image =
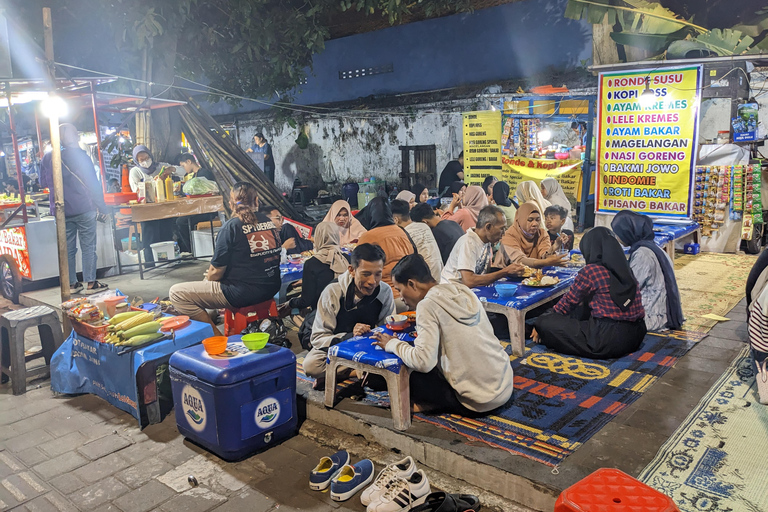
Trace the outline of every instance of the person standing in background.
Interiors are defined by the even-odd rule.
[[[464,171],[463,167],[464,163],[463,150],[456,159],[449,162],[448,163],[443,170],[440,175],[438,189],[438,196],[443,198],[452,183],[464,180]]]
[[[63,191],[66,226],[66,238],[68,257],[70,293],[82,293],[88,295],[105,290],[108,286],[96,280],[97,260],[97,220],[104,221],[108,212],[100,185],[94,171],[93,163],[88,155],[79,146],[79,135],[76,128],[71,124],[61,124],[60,129]],[[41,168],[41,183],[50,190],[51,213],[55,213],[53,178],[52,151],[44,156]],[[83,276],[83,281],[86,285],[77,281],[76,270],[77,238],[80,240]]]
[[[263,169],[265,174],[273,184],[275,181],[275,164],[271,146],[264,137],[263,133],[260,132],[255,134],[253,138],[254,144],[245,152],[263,155],[263,160],[264,164]]]

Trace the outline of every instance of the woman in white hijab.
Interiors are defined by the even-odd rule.
[[[562,188],[558,181],[554,178],[548,177],[541,181],[541,190],[543,197],[553,205],[558,205],[563,207],[568,212],[568,216],[564,225],[563,224],[563,229],[574,231],[574,225],[571,216],[571,205]]]
[[[552,204],[543,197],[540,188],[534,181],[529,180],[527,181],[523,181],[519,183],[516,189],[516,195],[519,206],[527,202],[531,202],[536,204],[539,212],[543,215],[543,212]]]

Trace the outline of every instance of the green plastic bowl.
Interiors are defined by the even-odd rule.
[[[243,335],[241,339],[244,345],[250,350],[254,351],[263,349],[266,345],[269,339],[269,333],[251,333],[249,334]]]

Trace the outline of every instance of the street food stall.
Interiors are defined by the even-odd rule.
[[[58,276],[55,221],[45,205],[48,197],[40,196],[33,202],[26,194],[21,173],[17,173],[19,196],[18,202],[7,202],[0,207],[4,213],[0,226],[0,290],[5,298],[17,302],[25,281],[37,281]],[[128,114],[141,110],[162,108],[183,105],[183,101],[150,98],[97,91],[95,86],[113,81],[113,77],[99,78],[77,78],[56,80],[58,93],[70,107],[93,111],[95,133],[100,133],[98,112]],[[0,83],[0,106],[9,107],[31,102],[40,102],[48,97],[48,86],[43,80],[7,80]],[[119,262],[114,242],[115,238],[113,225],[108,223],[98,223],[98,240],[110,242],[97,244],[98,267],[102,269],[116,266]],[[107,176],[100,145],[97,143],[98,167],[102,189],[106,191]],[[13,147],[18,149],[14,109],[8,108],[10,129]],[[15,168],[21,169],[19,150],[13,149],[9,157],[13,159]],[[39,122],[35,113],[39,149],[44,147]],[[81,271],[81,261],[77,259],[77,270]]]

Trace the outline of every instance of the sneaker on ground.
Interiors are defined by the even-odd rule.
[[[108,285],[105,284],[98,281],[94,281],[93,283],[90,283],[83,288],[82,294],[87,295],[91,295],[108,289]]]
[[[370,460],[365,459],[353,465],[345,465],[337,476],[331,482],[331,499],[335,501],[345,501],[349,499],[372,482],[374,475],[374,465]]]
[[[348,452],[342,450],[328,457],[323,457],[315,468],[311,471],[309,487],[313,490],[323,490],[330,486],[332,479],[336,477],[344,466],[350,463],[350,458]]]
[[[364,506],[368,506],[372,502],[378,500],[379,497],[385,493],[390,483],[394,480],[398,478],[408,479],[416,470],[416,466],[413,457],[409,456],[401,460],[386,466],[377,476],[372,485],[365,489],[361,495],[361,501]]]
[[[378,500],[370,503],[367,508],[367,512],[405,512],[423,503],[431,491],[429,483],[426,475],[422,470],[418,470],[411,475],[408,479],[399,478],[392,481],[384,494],[380,496]]]

